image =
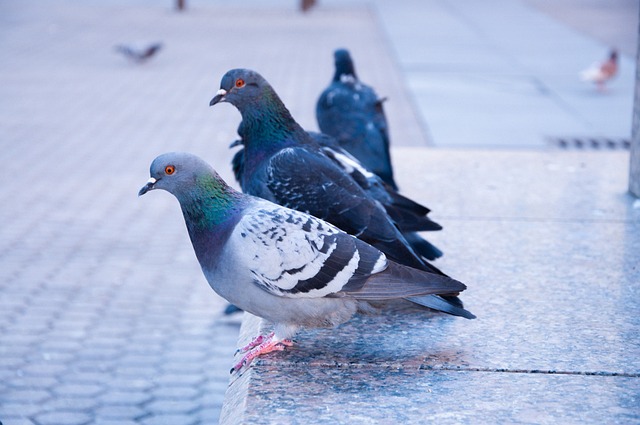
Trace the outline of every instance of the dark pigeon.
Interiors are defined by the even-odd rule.
[[[381,250],[391,259],[405,265],[439,275],[445,275],[441,271],[423,260],[411,247],[379,202],[371,197],[343,170],[324,154],[320,146],[298,125],[273,89],[264,78],[254,71],[243,69],[235,69],[226,73],[222,79],[220,89],[210,103],[229,102],[239,109],[243,120],[238,130],[244,146],[244,154],[240,184],[245,193],[263,198],[289,208],[308,213],[331,223]],[[452,314],[470,318],[475,317],[463,308],[458,298],[446,299],[431,295],[426,297],[412,298],[414,302]]]
[[[346,173],[372,198],[380,202],[384,207],[387,213],[393,221],[400,229],[416,253],[428,260],[435,260],[443,255],[442,251],[416,233],[420,231],[434,231],[443,229],[440,225],[426,216],[430,212],[428,208],[400,194],[394,189],[368,170],[356,159],[340,146],[334,138],[323,133],[307,132],[312,139],[321,147],[322,151]],[[232,166],[236,180],[240,183],[244,158],[244,150],[240,149],[235,154],[232,160]],[[242,146],[242,139],[233,142],[230,147]]]
[[[247,352],[231,372],[237,371],[261,355],[293,345],[291,339],[299,328],[334,327],[349,320],[358,310],[371,311],[369,302],[460,293],[466,288],[464,284],[448,277],[418,270],[389,261],[382,252],[326,222],[307,214],[280,206],[266,200],[241,193],[228,186],[206,162],[191,154],[175,152],[158,156],[150,166],[150,178],[140,191],[139,196],[155,189],[163,189],[174,195],[179,202],[193,247],[207,281],[216,293],[242,309],[273,323],[274,332],[266,336],[260,335],[240,351]]]
[[[345,49],[339,49],[334,52],[335,66],[335,71],[332,82],[321,94],[316,104],[316,117],[321,131],[336,138],[339,144],[354,156],[368,169],[377,175],[394,188],[398,187],[394,180],[389,147],[389,140],[388,127],[382,104],[385,99],[380,99],[371,87],[359,81],[349,51]]]

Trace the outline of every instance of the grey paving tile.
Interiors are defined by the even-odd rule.
[[[74,412],[85,413],[90,412],[97,408],[99,405],[95,398],[89,397],[78,397],[74,395],[56,395],[41,405],[41,412]]]
[[[16,376],[11,377],[4,380],[5,384],[13,388],[24,389],[42,389],[46,390],[58,384],[60,382],[56,379],[51,377],[41,377],[19,376],[22,374],[16,374]]]
[[[92,398],[104,391],[104,387],[96,383],[92,384],[66,384],[58,385],[53,391],[56,395],[66,397],[76,397],[80,398],[83,397]]]
[[[86,413],[74,412],[67,412],[61,411],[59,412],[51,412],[40,414],[35,417],[35,421],[40,425],[80,425],[89,424],[92,416]]]
[[[167,385],[160,385],[152,390],[153,397],[158,399],[181,400],[190,400],[196,398],[202,392],[194,386],[188,385],[189,386],[183,385],[184,386],[169,384]]]
[[[7,389],[2,397],[4,401],[20,403],[40,403],[50,398],[52,394],[48,391],[43,389],[27,389],[15,388],[13,389]]]
[[[19,418],[27,418],[33,416],[33,415],[42,411],[42,405],[38,403],[27,403],[7,401],[3,400],[0,404],[0,414],[4,421],[5,420],[6,424],[9,425],[8,419],[12,420]]]
[[[175,400],[166,399],[154,401],[145,405],[145,410],[149,412],[153,415],[172,414],[191,414],[200,408],[200,402],[193,400]]]
[[[25,417],[22,417],[18,418],[10,418],[11,420],[11,425],[32,425],[36,424],[30,419]],[[7,425],[9,425],[8,422]]]
[[[142,424],[147,425],[188,425],[196,424],[199,420],[192,415],[176,414],[164,414],[160,415],[155,415],[151,417],[145,418],[141,421]]]
[[[144,417],[147,412],[147,410],[137,406],[120,404],[122,405],[117,405],[109,405],[101,406],[95,409],[95,413],[98,417],[106,419],[116,419],[137,420],[140,418]]]
[[[151,400],[152,396],[146,392],[138,391],[121,391],[113,390],[104,393],[99,398],[102,404],[107,405],[121,405],[138,406]]]

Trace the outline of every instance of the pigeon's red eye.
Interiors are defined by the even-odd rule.
[[[169,165],[165,167],[165,173],[168,175],[172,175],[175,171],[175,167],[173,165]]]
[[[240,78],[235,81],[235,87],[240,88],[244,86],[245,85],[245,81],[242,79]]]

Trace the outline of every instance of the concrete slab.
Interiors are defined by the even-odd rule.
[[[440,149],[415,150],[411,148],[394,149],[393,156],[398,182],[403,191],[413,199],[419,200],[432,209],[431,215],[436,221],[489,219],[594,222],[634,222],[640,219],[640,208],[627,193],[628,177],[628,151],[556,151],[552,153],[541,151],[517,151],[501,149],[470,150]],[[431,233],[436,237],[445,231]]]
[[[472,321],[426,312],[398,302],[379,315],[360,316],[334,330],[301,331],[292,350],[267,356],[230,385],[226,397],[234,413],[223,411],[223,423],[277,421],[283,417],[314,417],[316,423],[359,421],[373,417],[380,421],[395,418],[412,423],[435,420],[453,423],[479,418],[480,423],[522,422],[549,423],[637,422],[637,396],[640,374],[640,340],[635,336],[640,326],[640,309],[635,296],[640,284],[640,212],[625,191],[627,153],[571,153],[556,155],[538,152],[394,149],[394,158],[404,165],[398,181],[414,199],[426,198],[430,189],[436,188],[437,198],[453,209],[438,217],[439,206],[425,201],[445,230],[424,235],[446,253],[436,264],[441,269],[469,285],[462,297],[466,307],[479,317]],[[252,317],[245,319],[240,345],[269,326]],[[456,177],[457,166],[470,178]],[[461,403],[456,394],[465,394],[469,403]],[[334,399],[350,400],[334,408]],[[505,393],[518,395],[504,400]],[[583,402],[593,396],[593,404]],[[234,397],[244,400],[240,406]]]

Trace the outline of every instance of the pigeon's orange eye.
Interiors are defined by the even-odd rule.
[[[245,81],[242,79],[240,78],[235,81],[235,87],[240,88],[244,86],[245,85]]]
[[[165,173],[168,175],[172,175],[175,171],[175,167],[173,165],[169,165],[165,167]]]

